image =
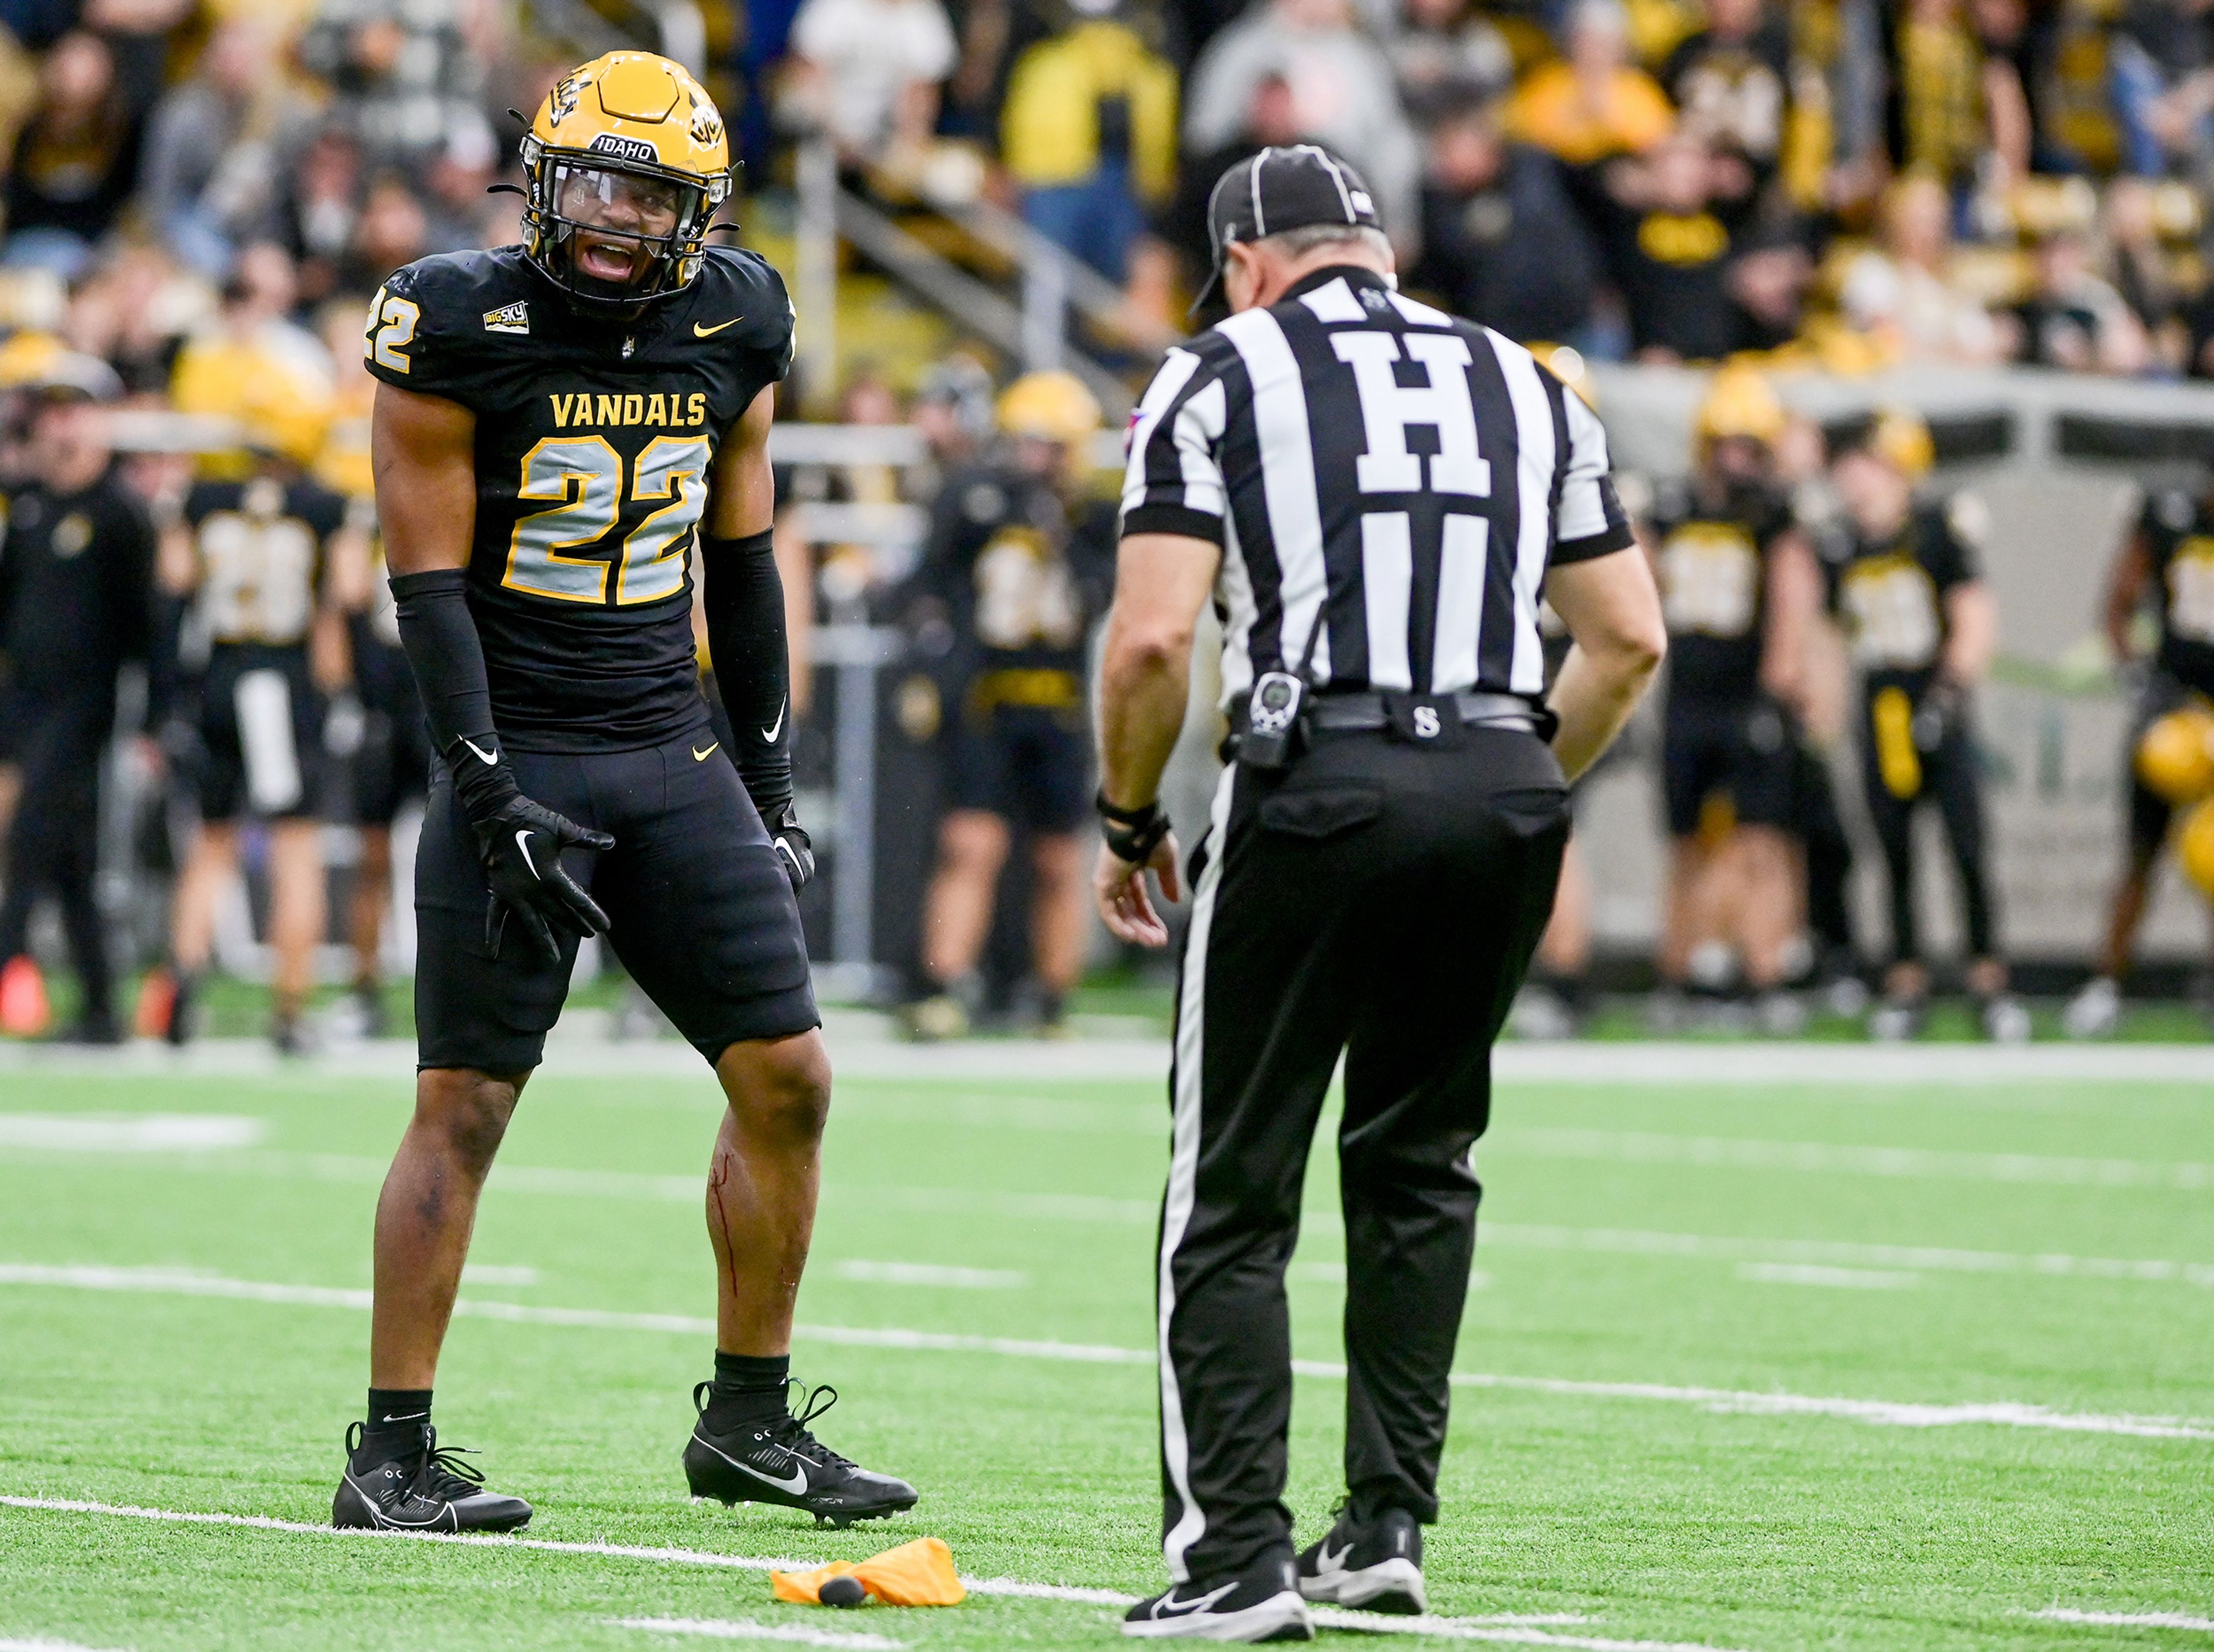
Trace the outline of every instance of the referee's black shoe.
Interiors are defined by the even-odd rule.
[[[1421,1569],[1422,1542],[1420,1524],[1406,1511],[1388,1508],[1365,1520],[1357,1517],[1349,1503],[1341,1507],[1330,1533],[1300,1554],[1298,1563],[1300,1592],[1308,1600],[1393,1614],[1416,1615],[1427,1611],[1427,1595]]]
[[[1308,1607],[1297,1586],[1294,1563],[1279,1554],[1260,1561],[1243,1572],[1191,1579],[1131,1607],[1121,1625],[1123,1635],[1144,1638],[1197,1638],[1224,1642],[1251,1643],[1313,1639],[1313,1630]]]
[[[463,1461],[463,1448],[437,1447],[435,1429],[424,1424],[419,1446],[402,1456],[376,1462],[364,1462],[360,1446],[364,1424],[356,1422],[347,1433],[349,1462],[333,1502],[332,1522],[336,1527],[437,1533],[508,1532],[526,1526],[533,1515],[532,1506],[522,1499],[485,1490],[483,1472]]]
[[[712,1384],[697,1384],[693,1395],[699,1415],[682,1458],[693,1496],[718,1500],[727,1507],[743,1501],[799,1508],[838,1528],[903,1512],[918,1502],[917,1490],[902,1479],[867,1471],[817,1441],[806,1426],[836,1403],[836,1390],[820,1386],[808,1393],[803,1410],[796,1416],[785,1410],[774,1417],[733,1423],[725,1432],[711,1424],[706,1396]]]

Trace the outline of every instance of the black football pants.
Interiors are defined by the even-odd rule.
[[[1217,792],[1209,833],[1193,858],[1196,891],[1182,965],[1171,1090],[1172,1154],[1163,1214],[1158,1274],[1165,1556],[1177,1580],[1232,1571],[1287,1548],[1292,1521],[1282,1499],[1293,1373],[1283,1275],[1298,1233],[1305,1168],[1319,1111],[1341,1051],[1348,1064],[1339,1147],[1346,1243],[1347,1485],[1362,1512],[1394,1506],[1433,1520],[1453,1354],[1466,1289],[1479,1192],[1471,1149],[1488,1122],[1490,1050],[1550,909],[1569,826],[1566,792],[1550,750],[1529,734],[1471,729],[1459,750],[1433,750],[1368,733],[1327,734],[1285,774],[1263,778],[1232,767]]]
[[[1862,731],[1865,798],[1884,859],[1894,962],[1918,961],[1922,956],[1916,907],[1913,819],[1917,805],[1929,801],[1937,807],[1958,879],[1968,955],[1972,959],[1997,956],[1995,904],[1989,867],[1981,782],[1973,737],[1965,719],[1948,719],[1934,750],[1919,753],[1919,787],[1908,797],[1895,794],[1883,775],[1872,718],[1864,713]]]
[[[95,891],[98,850],[98,777],[116,712],[112,694],[104,688],[28,703],[30,726],[20,731],[21,785],[17,811],[8,838],[6,890],[0,902],[0,962],[25,951],[32,907],[40,894],[51,891],[58,900],[72,961],[81,979],[85,1013],[102,1017],[113,1010],[113,976]]]

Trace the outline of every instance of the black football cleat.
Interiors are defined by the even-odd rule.
[[[1124,1636],[1143,1638],[1196,1638],[1222,1642],[1251,1643],[1313,1639],[1313,1628],[1308,1607],[1297,1587],[1294,1562],[1279,1555],[1259,1562],[1244,1572],[1191,1579],[1130,1608],[1121,1626]]]
[[[1356,1517],[1349,1505],[1342,1505],[1330,1533],[1300,1554],[1298,1563],[1298,1587],[1305,1600],[1391,1614],[1416,1615],[1427,1611],[1427,1595],[1421,1569],[1422,1542],[1420,1525],[1407,1511],[1387,1508],[1365,1521]]]
[[[768,1421],[741,1423],[725,1434],[709,1426],[706,1398],[710,1383],[695,1386],[694,1398],[699,1415],[682,1458],[693,1496],[719,1500],[726,1507],[743,1502],[794,1508],[841,1530],[856,1521],[884,1518],[914,1507],[919,1497],[914,1487],[902,1479],[866,1471],[821,1444],[806,1426],[836,1403],[836,1390],[823,1386],[811,1390],[798,1416],[786,1412]]]
[[[498,1533],[520,1529],[532,1519],[533,1508],[525,1500],[483,1490],[484,1473],[462,1460],[463,1448],[437,1447],[435,1429],[425,1424],[421,1447],[404,1457],[358,1469],[355,1462],[364,1424],[356,1422],[348,1432],[349,1463],[333,1505],[333,1526],[343,1528],[437,1533]]]

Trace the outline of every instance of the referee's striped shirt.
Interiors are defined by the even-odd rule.
[[[1345,266],[1314,272],[1272,308],[1238,313],[1168,355],[1133,417],[1121,533],[1171,533],[1211,541],[1224,550],[1215,596],[1225,633],[1224,705],[1245,694],[1258,673],[1300,666],[1318,688],[1444,694],[1469,689],[1540,696],[1545,678],[1538,609],[1548,567],[1624,549],[1634,540],[1610,482],[1605,433],[1597,418],[1528,352],[1501,336],[1398,294],[1380,274]],[[1319,609],[1328,621],[1308,648]]]

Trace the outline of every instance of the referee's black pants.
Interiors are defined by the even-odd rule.
[[[28,719],[17,731],[21,777],[18,807],[8,839],[5,897],[0,897],[0,963],[25,951],[33,905],[40,894],[50,890],[58,898],[70,951],[82,983],[84,1013],[105,1017],[113,1008],[113,975],[96,899],[99,775],[116,713],[112,685],[15,702],[11,711]]]
[[[1326,734],[1284,774],[1263,777],[1232,766],[1217,791],[1209,832],[1193,857],[1195,897],[1182,965],[1172,1078],[1172,1156],[1164,1206],[1158,1274],[1165,1557],[1177,1581],[1236,1570],[1289,1545],[1292,1520],[1283,1500],[1293,1370],[1283,1275],[1298,1233],[1304,1172],[1320,1107],[1341,1050],[1349,1058],[1339,1146],[1346,1243],[1347,1485],[1361,1513],[1395,1506],[1431,1521],[1447,1414],[1449,1372],[1466,1291],[1479,1190],[1471,1149],[1488,1122],[1490,1049],[1550,913],[1569,825],[1566,790],[1550,751],[1532,734],[1471,729],[1457,750],[1429,750],[1375,733]]]

